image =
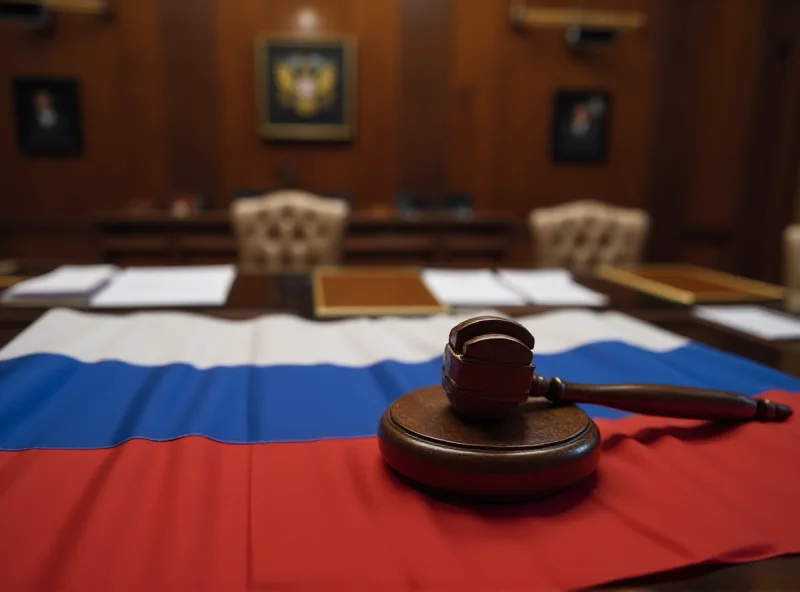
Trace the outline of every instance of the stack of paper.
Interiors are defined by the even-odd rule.
[[[524,298],[498,281],[497,277],[489,270],[452,270],[428,269],[423,271],[422,276],[423,281],[427,287],[440,302],[452,306],[520,306],[525,304]]]
[[[591,290],[577,283],[568,271],[563,269],[545,269],[543,270],[500,270],[497,275],[501,281],[525,297],[527,301],[533,304],[545,306],[604,306],[608,300],[605,295]]]
[[[800,319],[789,315],[758,306],[744,305],[742,306],[698,306],[693,309],[693,314],[704,319],[766,340],[795,339],[800,338]]]
[[[173,267],[144,267],[128,269],[122,272],[104,289],[91,300],[91,307],[114,307],[121,308],[175,306],[221,306],[225,303],[236,274],[234,265]]]
[[[7,301],[42,300],[82,300],[90,298],[94,293],[108,282],[119,271],[117,267],[112,265],[64,265],[51,272],[17,283],[3,293],[3,300]]]

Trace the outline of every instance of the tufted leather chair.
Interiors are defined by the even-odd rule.
[[[800,291],[800,224],[794,224],[787,227],[784,232],[784,281],[785,285],[795,291]]]
[[[323,198],[310,193],[294,190],[285,190],[255,198],[245,198],[235,201],[231,207],[232,222],[238,243],[240,268],[244,273],[283,271],[305,271],[318,264],[334,264],[339,261],[349,210],[348,204],[341,200]]]
[[[648,214],[642,210],[628,209],[612,206],[596,201],[587,200],[573,202],[553,207],[533,210],[529,216],[529,227],[531,232],[534,257],[539,267],[565,267],[576,272],[590,273],[597,264],[631,264],[641,261],[650,222]]]

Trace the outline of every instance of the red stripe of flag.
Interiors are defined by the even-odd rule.
[[[523,505],[463,507],[430,499],[399,482],[381,463],[375,439],[333,440],[299,444],[227,445],[195,437],[164,443],[135,440],[111,450],[0,452],[0,590],[409,590],[521,590],[583,587],[709,561],[740,562],[800,551],[800,446],[800,420],[795,416],[783,424],[744,424],[731,427],[692,421],[642,417],[598,422],[604,435],[600,468],[593,479],[557,496]],[[772,399],[791,404],[796,398],[784,393],[769,393]]]

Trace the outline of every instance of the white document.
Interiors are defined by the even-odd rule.
[[[21,282],[6,290],[3,298],[12,299],[59,298],[87,298],[111,279],[120,270],[114,265],[64,265],[48,273]]]
[[[525,299],[508,287],[499,282],[495,274],[488,270],[453,270],[427,269],[422,272],[422,280],[435,297],[442,303],[453,306],[521,306],[525,304]]]
[[[589,289],[577,283],[569,272],[563,269],[544,269],[540,270],[498,270],[498,276],[501,281],[525,297],[530,303],[545,306],[585,306],[590,307],[607,305],[608,299],[605,295]]]
[[[235,265],[220,265],[214,266],[169,267],[148,267],[130,268],[117,275],[111,283],[91,300],[91,307],[113,307],[122,308],[172,306],[220,306],[225,303],[236,275]]]
[[[703,319],[767,340],[794,339],[800,338],[800,320],[790,315],[771,310],[763,307],[750,305],[730,306],[718,305],[714,306],[698,306],[693,309],[693,314]]]

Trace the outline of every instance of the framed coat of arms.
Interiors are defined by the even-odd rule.
[[[356,128],[357,72],[356,42],[350,38],[318,38],[265,35],[256,41],[256,98],[259,116],[258,131],[265,139],[311,141],[344,141],[354,138]]]

